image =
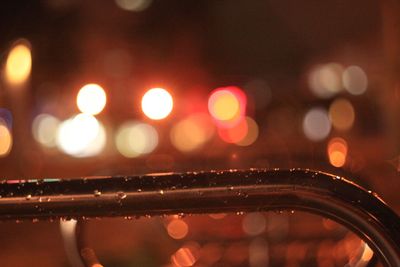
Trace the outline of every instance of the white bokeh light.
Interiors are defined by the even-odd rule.
[[[303,122],[303,131],[306,137],[312,141],[320,141],[326,138],[329,134],[331,130],[331,123],[328,114],[326,110],[321,108],[314,108],[309,110],[304,117]]]

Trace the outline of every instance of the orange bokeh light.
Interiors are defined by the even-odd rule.
[[[328,144],[327,151],[330,163],[335,167],[343,167],[346,162],[347,155],[348,151],[348,147],[347,143],[344,139],[340,138],[332,138],[329,142]]]
[[[239,87],[229,86],[215,89],[211,94],[208,101],[208,108],[211,115],[221,127],[231,127],[242,119],[245,113],[246,109],[247,99],[245,94]]]

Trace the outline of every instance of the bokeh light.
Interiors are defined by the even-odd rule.
[[[239,142],[235,143],[240,146],[248,146],[252,144],[257,140],[259,133],[259,128],[257,123],[256,122],[256,121],[249,117],[246,117],[245,119],[247,126],[247,133],[244,138],[242,138]]]
[[[343,67],[337,63],[327,63],[329,64],[318,65],[314,67],[311,71],[309,75],[309,86],[311,90],[314,95],[320,98],[328,98],[339,92],[343,89],[342,80]]]
[[[172,144],[179,150],[183,152],[189,152],[197,150],[203,146],[213,135],[215,131],[215,128],[210,118],[207,114],[203,113],[196,113],[182,120],[175,124],[171,130],[170,136]]]
[[[28,78],[31,72],[32,63],[32,59],[31,52],[29,44],[25,41],[23,41],[13,47],[10,51],[8,55],[5,67],[5,76],[6,80],[10,85],[14,86],[18,86],[23,84]]]
[[[97,155],[104,149],[106,141],[106,133],[103,125],[94,117],[92,115],[81,113],[61,123],[57,133],[57,144],[58,148],[67,154],[76,157],[88,157]]]
[[[353,125],[355,118],[355,112],[353,106],[349,100],[341,98],[334,100],[330,106],[329,111],[329,116],[331,121],[334,128],[338,130],[349,130]]]
[[[218,134],[222,140],[228,143],[232,143],[236,144],[240,146],[248,146],[254,143],[258,137],[259,132],[257,123],[251,118],[246,116],[233,126],[229,128],[218,128]]]
[[[124,10],[129,11],[138,12],[142,11],[146,9],[151,5],[152,1],[153,0],[115,0],[117,6]]]
[[[309,110],[304,117],[303,122],[303,131],[306,137],[312,141],[320,141],[326,138],[329,134],[331,130],[331,123],[328,114],[325,109],[321,108],[314,108]]]
[[[197,260],[194,249],[190,246],[184,246],[179,249],[171,256],[171,260],[176,266],[181,267],[186,267],[193,266],[196,262]]]
[[[212,92],[209,98],[208,103],[208,109],[212,117],[218,122],[219,122],[219,126],[225,126],[230,127],[234,124],[241,120],[245,113],[246,109],[247,100],[246,96],[242,90],[237,87],[231,86],[227,87],[219,88]]]
[[[249,266],[254,267],[269,266],[269,248],[268,243],[265,239],[258,237],[251,242],[249,248]]]
[[[346,162],[347,155],[348,151],[348,147],[347,143],[344,139],[340,138],[333,138],[328,142],[327,152],[329,159],[329,161],[333,167],[343,167]]]
[[[180,219],[175,219],[171,221],[170,221],[167,226],[167,231],[170,237],[171,237],[174,239],[182,239],[186,237],[188,233],[189,229],[189,228],[186,222]]]
[[[141,103],[142,109],[145,115],[151,119],[156,120],[160,120],[166,118],[171,112],[173,108],[173,99],[170,93],[166,90],[162,88],[154,88],[147,91],[144,95]]]
[[[99,114],[104,108],[106,104],[107,99],[106,94],[103,88],[97,84],[87,84],[81,88],[77,96],[76,102],[79,109],[83,113],[94,115]]]
[[[128,158],[138,157],[142,155],[150,153],[157,147],[158,143],[158,134],[156,130],[153,126],[143,123],[134,121],[130,121],[125,123],[121,125],[117,132],[115,140],[116,146],[119,152],[124,156]]]
[[[366,74],[363,69],[358,66],[348,66],[343,73],[343,84],[346,90],[350,93],[354,95],[360,95],[364,93],[367,89],[368,85],[368,78]]]
[[[258,235],[264,232],[266,228],[266,221],[265,217],[262,213],[254,212],[255,213],[250,213],[246,215],[243,219],[242,226],[244,232],[249,235],[253,236]]]
[[[0,121],[0,157],[4,157],[8,155],[10,152],[12,148],[13,141],[12,134],[8,127]]]
[[[57,133],[60,122],[57,118],[51,115],[47,114],[41,114],[37,116],[36,116],[32,124],[32,131],[34,139],[42,145],[46,147],[55,147],[57,143],[56,141],[57,139]]]

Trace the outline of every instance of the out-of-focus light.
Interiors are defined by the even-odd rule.
[[[338,130],[347,130],[351,128],[354,122],[355,118],[355,112],[353,106],[350,101],[349,101],[345,99],[337,99],[330,105],[329,112],[329,116],[331,121],[334,128]]]
[[[228,215],[225,213],[211,213],[213,214],[209,214],[209,217],[213,218],[211,219],[219,220],[224,218]]]
[[[364,243],[364,249],[362,254],[361,259],[363,262],[368,262],[372,259],[373,255],[373,250],[369,247],[367,243]]]
[[[145,115],[151,119],[156,120],[160,120],[166,118],[171,112],[173,108],[173,99],[169,92],[162,88],[154,88],[147,91],[144,95],[141,103],[142,109]]]
[[[14,46],[9,53],[7,59],[5,69],[5,76],[6,80],[10,85],[14,86],[18,86],[23,84],[28,78],[31,72],[32,63],[32,59],[31,52],[29,44],[25,41]]]
[[[185,238],[188,233],[189,228],[186,222],[180,219],[175,219],[171,221],[170,221],[167,226],[167,231],[169,235],[170,236],[175,239],[181,239]]]
[[[350,93],[354,95],[360,95],[364,93],[367,89],[368,85],[368,79],[366,74],[363,70],[363,69],[358,66],[348,66],[343,73],[342,80],[343,78],[343,84],[346,90]]]
[[[38,142],[44,146],[49,147],[55,147],[57,144],[56,139],[57,141],[57,133],[60,122],[57,118],[51,115],[47,114],[39,114],[33,121],[32,128],[32,132],[35,139]]]
[[[195,256],[189,247],[182,247],[174,253],[171,257],[171,261],[176,265],[179,267],[186,267],[193,266],[197,260]]]
[[[82,113],[86,113],[91,115],[95,115],[100,113],[104,108],[106,104],[107,99],[106,94],[103,88],[96,84],[87,84],[81,88],[77,96],[76,102],[79,109]]]
[[[218,134],[222,140],[228,143],[232,143],[236,144],[240,146],[248,146],[254,143],[258,137],[259,132],[257,123],[253,119],[249,117],[245,117],[231,128],[218,128]]]
[[[153,126],[143,123],[132,121],[125,123],[118,129],[115,140],[118,151],[124,156],[130,158],[141,156],[141,155],[150,153],[157,147],[158,143],[158,134],[156,130]]]
[[[249,266],[254,267],[269,266],[269,248],[268,243],[265,239],[261,238],[256,238],[250,243],[249,250]]]
[[[250,117],[246,117],[245,119],[247,124],[247,133],[245,137],[241,140],[239,142],[235,143],[240,146],[248,146],[252,144],[257,140],[259,133],[259,129],[257,123],[251,118]]]
[[[320,141],[326,138],[329,134],[331,130],[331,123],[328,114],[325,109],[319,108],[313,108],[307,112],[303,120],[303,131],[307,138],[313,141]]]
[[[220,122],[220,126],[226,126],[230,127],[237,122],[244,116],[246,109],[247,100],[246,96],[242,90],[237,87],[231,86],[228,87],[218,88],[212,92],[209,98],[208,103],[208,108],[210,113],[214,119],[218,122]]]
[[[255,213],[250,213],[246,215],[243,219],[242,224],[243,231],[247,234],[253,236],[258,235],[264,232],[266,228],[266,220],[263,214],[261,213],[253,212]]]
[[[203,262],[209,266],[213,266],[213,264],[221,259],[223,251],[223,248],[220,244],[216,243],[206,243],[202,248],[200,252],[200,256],[201,262]]]
[[[344,139],[340,138],[332,138],[329,142],[328,144],[327,151],[330,163],[335,167],[341,167],[345,164],[347,156],[348,151],[348,147],[347,143]]]
[[[323,98],[328,98],[332,96],[342,90],[343,86],[342,85],[342,78],[343,68],[340,64],[334,63],[328,63],[330,64],[318,65],[310,71],[309,78],[309,86],[313,94],[318,97]]]
[[[7,126],[1,123],[0,124],[0,157],[4,157],[8,155],[10,152],[12,147],[13,141],[12,135],[10,131]]]
[[[198,113],[190,116],[174,125],[171,131],[170,136],[172,144],[179,150],[183,152],[188,152],[196,150],[202,147],[213,135],[215,130],[212,122],[207,114],[202,113]]]
[[[97,155],[104,149],[106,141],[106,135],[104,127],[96,118],[88,114],[81,113],[61,123],[57,133],[57,146],[65,153],[75,157],[88,157]]]
[[[124,10],[130,11],[139,12],[144,10],[150,6],[152,2],[152,0],[115,0],[117,6]]]

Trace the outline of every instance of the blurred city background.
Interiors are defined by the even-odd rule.
[[[289,1],[253,0],[249,1],[119,0],[111,1],[43,0],[39,1],[5,1],[0,9],[0,59],[1,65],[0,110],[0,176],[11,181],[38,178],[66,178],[99,175],[129,175],[159,172],[175,172],[222,169],[269,168],[310,168],[346,176],[379,194],[395,211],[400,212],[399,181],[400,93],[398,81],[400,46],[400,4],[393,0],[365,0]],[[366,266],[372,254],[369,248],[353,234],[330,220],[299,212],[289,213],[212,214],[199,216],[132,219],[106,219],[89,221],[88,236],[105,266],[321,266]],[[68,266],[57,222],[6,222],[0,229],[0,266]]]

